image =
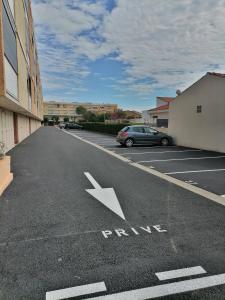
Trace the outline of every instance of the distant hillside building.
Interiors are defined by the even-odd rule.
[[[33,23],[30,0],[19,1],[19,0],[14,1],[2,0],[0,3],[0,141],[4,142],[6,151],[9,150],[41,126],[41,122],[43,115],[43,102],[42,91],[35,37],[33,27]]]
[[[125,110],[125,112],[124,110],[125,118],[130,119],[140,119],[142,116],[140,112],[128,110]]]
[[[112,113],[116,112],[118,108],[117,104],[107,104],[103,103],[101,104],[87,103],[71,102],[67,102],[47,101],[49,102],[44,102],[44,117],[49,119],[50,120],[54,117],[58,117],[60,121],[64,121],[65,117],[69,119],[69,121],[74,121],[77,116],[78,118],[77,112],[76,114],[76,109],[79,105],[83,107],[88,111],[95,113],[96,115],[106,113]]]

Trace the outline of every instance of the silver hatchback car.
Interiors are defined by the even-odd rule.
[[[172,137],[166,134],[160,132],[148,126],[140,125],[134,125],[130,126],[127,126],[122,129],[118,134],[116,139],[120,144],[125,146],[127,147],[131,147],[135,144],[149,144],[153,145],[154,144],[158,144],[163,146],[167,146],[172,144]]]

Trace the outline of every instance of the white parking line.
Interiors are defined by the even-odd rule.
[[[95,142],[106,141],[115,142],[115,140],[111,139],[99,139],[95,138],[91,137],[93,138],[88,138],[81,136],[79,137],[84,138],[88,140],[97,141]]]
[[[98,143],[98,145],[103,146],[115,146],[115,144],[111,143]]]
[[[98,141],[89,139],[88,141],[90,141],[97,144],[106,144],[104,143],[108,144],[106,143],[114,144],[115,146],[115,142],[113,141]]]
[[[102,136],[96,136],[92,135],[94,136],[87,135],[79,134],[79,136],[89,138],[104,139],[114,139],[114,137]]]
[[[180,174],[196,173],[207,172],[216,172],[225,171],[225,169],[211,169],[207,170],[199,170],[187,171],[183,171],[173,172],[163,173],[167,175]]]
[[[112,138],[111,139],[115,138],[112,136],[108,136],[94,135],[81,134],[83,133],[77,135],[89,138],[100,138],[98,139],[103,138],[110,138],[108,139]]]
[[[192,267],[179,269],[175,270],[168,271],[156,273],[155,274],[158,278],[160,280],[165,280],[172,279],[176,278],[189,276],[193,275],[197,275],[202,274],[207,272],[200,266],[195,266],[197,267]]]
[[[107,139],[95,139],[91,138],[93,139],[88,139],[96,142],[114,142],[115,144],[115,140],[111,139],[113,140]]]
[[[204,150],[177,150],[179,151],[175,150],[173,151],[168,151],[152,152],[154,151],[142,152],[135,153],[133,152],[134,153],[128,152],[121,154],[124,155],[128,155],[132,154],[133,155],[148,154],[156,154],[160,153],[158,154],[171,153],[175,153],[190,152],[201,152]]]
[[[225,156],[215,156],[213,157],[197,157],[183,158],[171,159],[155,160],[154,160],[138,161],[137,163],[155,162],[163,162],[178,161],[196,160],[212,159],[214,159],[225,158]]]
[[[206,277],[194,279],[171,283],[139,289],[108,295],[91,298],[87,299],[98,300],[104,299],[111,300],[122,300],[126,299],[133,300],[140,300],[151,299],[159,297],[177,294],[206,288],[225,284],[225,274],[221,274],[217,275],[209,276]]]
[[[95,143],[114,143],[115,145],[115,141],[105,140],[99,140],[89,139],[89,141],[91,141]]]
[[[91,294],[99,292],[107,291],[107,289],[104,282],[98,282],[100,283],[89,284],[75,287],[58,290],[47,292],[46,293],[46,300],[59,300],[66,299],[83,295]]]

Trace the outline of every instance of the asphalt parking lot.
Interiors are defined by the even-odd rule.
[[[126,152],[138,153],[138,148],[127,149],[116,146],[113,137],[85,132],[71,131],[66,133],[53,127],[43,127],[10,151],[14,180],[1,197],[0,206],[0,300],[26,300],[94,299],[115,300],[159,299],[172,300],[224,300],[225,290],[225,261],[224,250],[225,238],[224,231],[225,199],[221,198],[218,202],[152,174],[132,165],[129,161],[116,158],[116,154],[109,151],[122,152],[126,157]],[[72,135],[78,134],[92,142],[98,141],[110,151],[93,146]],[[150,147],[140,147],[147,152],[166,148]]]
[[[174,146],[163,147],[161,146],[135,146],[131,148],[125,148],[120,146],[116,141],[114,136],[100,133],[81,130],[71,130],[70,132],[84,139],[108,149],[125,157],[132,161],[156,170],[173,177],[188,183],[194,185],[221,196],[225,196],[225,154],[205,150]]]

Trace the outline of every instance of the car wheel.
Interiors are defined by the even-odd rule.
[[[128,138],[125,142],[125,146],[128,147],[132,147],[134,143],[134,141],[130,138]]]
[[[169,140],[166,138],[162,138],[161,141],[161,145],[164,146],[168,146],[169,144]]]

